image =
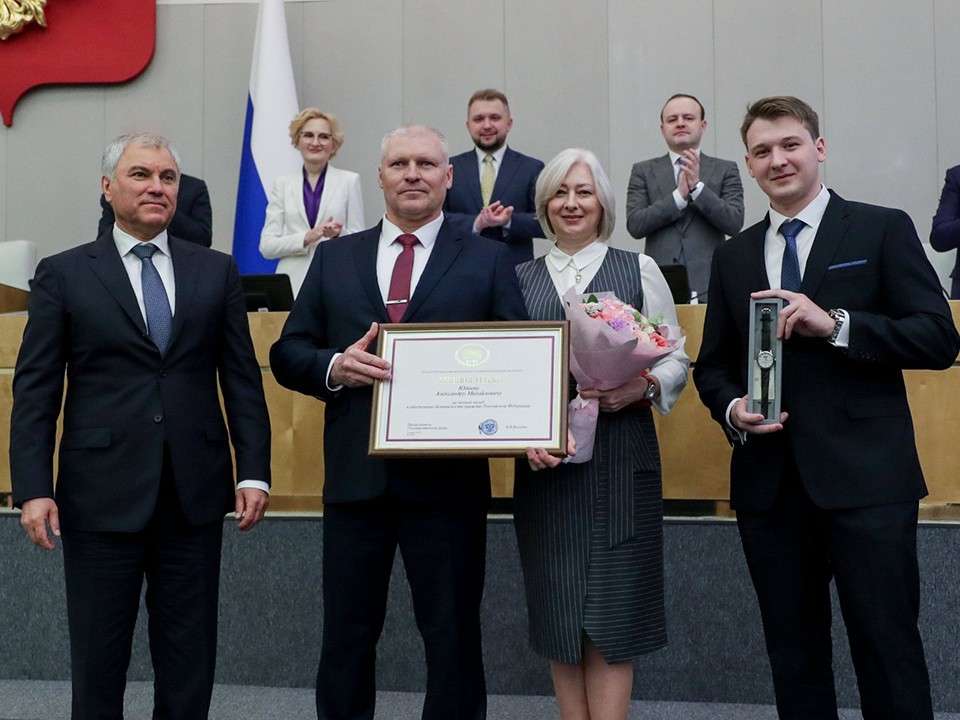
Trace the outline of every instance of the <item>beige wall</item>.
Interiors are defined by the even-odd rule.
[[[791,2],[708,0],[307,0],[286,3],[300,103],[330,109],[339,115],[348,139],[335,163],[361,173],[368,224],[377,220],[384,207],[375,181],[380,139],[385,130],[404,122],[426,122],[444,130],[455,153],[470,147],[463,124],[466,98],[479,86],[494,85],[509,94],[515,121],[510,143],[520,151],[547,159],[565,146],[580,145],[595,149],[611,173],[622,209],[631,163],[664,152],[657,112],[674,90],[698,94],[708,111],[704,151],[743,162],[738,128],[746,102],[766,94],[796,93],[820,110],[829,154],[823,175],[828,184],[849,198],[904,207],[926,239],[945,169],[960,162],[960,44],[960,5],[953,0],[795,0]],[[169,135],[181,150],[186,171],[206,178],[213,196],[215,247],[229,251],[256,7],[254,2],[158,0],[156,54],[146,73],[125,85],[38,88],[19,101],[13,128],[0,127],[0,239],[34,239],[44,256],[91,238],[96,228],[99,154],[104,142],[128,129],[154,129]],[[758,220],[765,208],[762,196],[744,172],[748,223]],[[953,258],[933,252],[932,257],[944,278]],[[620,224],[613,243],[637,248]]]

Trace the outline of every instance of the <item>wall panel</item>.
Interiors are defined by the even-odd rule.
[[[960,8],[949,0],[925,0],[910,5],[890,0],[799,0],[790,4],[696,0],[633,2],[626,0],[445,0],[289,0],[286,6],[294,68],[301,103],[325,106],[342,116],[348,138],[337,164],[362,173],[367,222],[375,222],[383,208],[375,174],[382,132],[404,121],[424,121],[441,127],[455,152],[470,146],[463,125],[465,100],[477,86],[498,85],[509,95],[516,124],[509,140],[518,150],[547,160],[564,147],[582,144],[596,151],[609,171],[622,206],[631,163],[664,152],[656,118],[665,98],[677,89],[696,93],[707,106],[708,129],[704,151],[743,162],[738,130],[746,102],[770,93],[793,93],[809,100],[823,115],[829,155],[824,172],[828,182],[850,198],[903,206],[926,238],[945,169],[960,162],[960,52],[953,41],[960,31]],[[97,222],[97,164],[102,143],[119,131],[149,125],[170,134],[184,154],[184,168],[207,179],[214,207],[215,247],[230,250],[239,155],[257,5],[247,0],[166,0],[157,3],[157,45],[153,63],[142,76],[122,85],[38,88],[19,104],[14,128],[0,127],[0,210],[2,239],[25,238],[40,242],[41,254],[52,254],[88,236]],[[748,223],[761,217],[767,202],[744,172]],[[57,177],[56,213],[40,190]],[[952,254],[931,255],[943,278],[952,264]],[[613,243],[636,248],[621,225]]]
[[[304,22],[305,47],[304,66],[306,70],[301,95],[301,106],[313,105],[337,114],[347,139],[332,164],[359,173],[361,178],[366,224],[371,225],[378,221],[383,212],[382,193],[377,184],[380,142],[384,133],[404,122],[403,105],[405,83],[403,71],[404,25],[401,0],[337,0],[305,5]]]
[[[790,3],[716,3],[715,19],[717,119],[720,126],[717,133],[717,151],[721,157],[738,160],[744,188],[746,228],[761,219],[768,208],[767,200],[747,172],[743,161],[744,148],[739,131],[747,105],[764,96],[789,94],[797,96],[812,104],[819,111],[823,106],[822,26],[819,0],[797,0]]]
[[[922,236],[927,237],[936,202],[937,161],[932,0],[904,4],[894,0],[879,0],[871,4],[872,13],[842,0],[824,0],[824,136],[827,142],[827,179],[840,193],[862,201],[903,208],[912,216]]]
[[[683,0],[670,4],[633,2],[629,0],[611,0],[608,4],[610,154],[604,162],[617,191],[618,227],[614,243],[627,249],[642,250],[643,244],[626,233],[626,192],[632,166],[636,162],[665,154],[667,149],[660,130],[659,113],[667,98],[678,92],[693,94],[703,103],[707,114],[708,128],[703,140],[703,151],[715,155],[716,119],[714,101],[713,0]]]

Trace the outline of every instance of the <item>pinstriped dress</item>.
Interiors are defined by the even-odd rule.
[[[646,408],[627,408],[615,413],[600,413],[593,460],[580,464],[562,464],[555,469],[532,473],[525,459],[517,462],[514,495],[515,524],[526,591],[531,648],[539,655],[564,663],[581,663],[583,635],[589,636],[607,662],[625,661],[667,645],[663,593],[662,492],[659,452],[651,411]],[[617,297],[640,308],[644,302],[637,254],[610,248],[587,292],[614,291]],[[566,317],[543,258],[519,265],[517,271],[531,319],[554,320]]]

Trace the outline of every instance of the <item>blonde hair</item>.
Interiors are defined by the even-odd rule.
[[[540,174],[536,184],[535,205],[537,217],[547,237],[553,241],[556,241],[556,234],[549,220],[547,209],[548,204],[563,183],[571,168],[578,163],[585,165],[591,172],[597,197],[603,210],[598,229],[598,240],[605,241],[611,237],[615,224],[615,198],[611,182],[596,155],[589,150],[578,148],[569,148],[562,151],[548,162]]]
[[[325,120],[329,124],[334,146],[329,157],[335,156],[345,140],[345,136],[341,130],[337,117],[331,113],[322,111],[316,108],[310,107],[301,111],[294,117],[289,126],[289,132],[292,145],[296,147],[304,127],[310,120],[317,119]]]

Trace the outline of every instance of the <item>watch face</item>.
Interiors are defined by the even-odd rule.
[[[774,364],[774,356],[772,352],[768,350],[762,350],[757,357],[757,363],[761,369],[770,369]]]

